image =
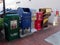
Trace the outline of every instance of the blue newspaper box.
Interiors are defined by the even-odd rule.
[[[22,30],[22,34],[24,34],[26,28],[29,29],[27,28],[31,28],[31,12],[29,8],[18,8],[18,13],[21,18],[21,21],[20,25]]]

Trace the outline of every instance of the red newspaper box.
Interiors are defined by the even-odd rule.
[[[56,11],[56,16],[59,16],[59,11]]]
[[[43,18],[43,12],[37,12],[36,15],[36,20],[42,20]]]
[[[42,20],[35,20],[35,29],[40,30],[42,29],[42,23],[43,25]]]

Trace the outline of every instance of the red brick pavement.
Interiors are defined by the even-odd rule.
[[[49,25],[49,28],[46,30],[38,31],[35,33],[29,36],[19,39],[9,42],[3,41],[5,42],[0,42],[0,45],[53,45],[49,43],[44,40],[44,39],[53,34],[59,31],[60,31],[60,24],[59,22],[59,25],[54,27],[55,26]],[[60,22],[60,20],[58,21]],[[60,19],[60,18],[59,17],[59,19]]]

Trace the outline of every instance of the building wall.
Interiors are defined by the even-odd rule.
[[[6,6],[6,8],[10,8],[15,9],[18,7],[26,7],[34,9],[37,9],[37,12],[39,8],[52,8],[54,10],[60,10],[60,6],[59,3],[60,5],[60,0],[30,0],[32,1],[26,0],[5,0]],[[49,19],[49,21],[53,21],[51,19],[55,16],[51,16]],[[21,2],[17,4],[16,3],[16,2]],[[3,6],[0,6],[0,10],[1,8]]]
[[[13,8],[14,9],[18,7],[27,7],[35,9],[44,8],[44,7],[47,8],[45,7],[51,8],[55,10],[60,10],[60,5],[59,7],[60,1],[60,0],[30,0],[32,1],[26,0],[5,0],[6,6],[6,8]],[[15,3],[17,2],[20,1],[20,3],[18,4]],[[1,6],[2,7],[0,3],[0,8],[1,9],[2,9]]]
[[[20,0],[20,4],[16,4],[21,7],[26,7],[33,8],[37,9],[46,7],[51,8],[55,10],[58,9],[56,10],[60,10],[60,5],[59,7],[60,0],[30,0],[32,1],[26,0]]]

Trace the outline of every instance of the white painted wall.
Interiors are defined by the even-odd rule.
[[[26,0],[20,0],[21,3],[18,5],[21,7],[27,7],[31,8],[35,9],[33,8],[37,9],[46,7],[54,9],[60,10],[60,5],[59,7],[60,1],[60,0],[30,0],[32,1]]]
[[[31,0],[30,2],[29,0],[5,0],[6,3],[6,8],[13,8],[13,9],[16,8],[16,5],[17,7],[20,6],[20,7],[29,7],[29,8],[33,8],[34,9],[44,8],[44,7],[52,8],[52,9],[57,9],[57,10],[60,10],[60,7],[59,4],[60,4],[60,0]],[[21,2],[20,4],[16,4],[16,2],[20,1]],[[17,6],[17,5],[19,5]],[[0,7],[1,7],[1,6]]]
[[[55,8],[59,9],[58,6],[59,8],[60,0],[32,0],[30,1],[26,0],[22,0],[20,6],[29,7],[39,9],[37,8],[44,7],[42,8],[47,7]]]

